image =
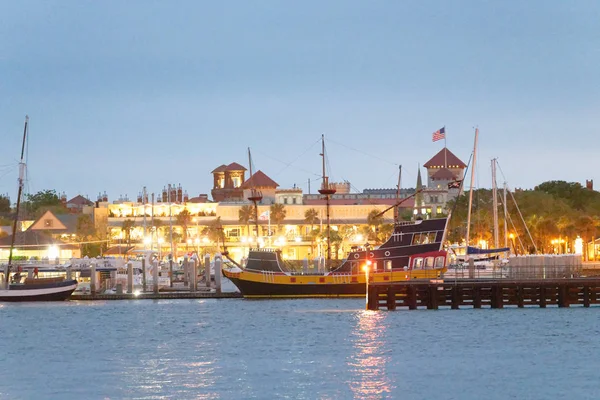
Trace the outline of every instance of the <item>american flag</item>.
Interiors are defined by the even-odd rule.
[[[270,218],[270,211],[268,210],[266,211],[265,211],[259,215],[259,220],[269,220]]]
[[[434,142],[443,139],[445,139],[445,127],[442,128],[433,133],[432,141]]]

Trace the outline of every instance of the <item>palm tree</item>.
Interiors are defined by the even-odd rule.
[[[244,205],[239,209],[238,214],[239,221],[241,225],[245,225],[247,230],[247,235],[250,236],[250,232],[249,223],[254,220],[254,207],[251,205]]]
[[[135,223],[134,221],[130,219],[126,219],[122,224],[122,230],[125,234],[128,247],[130,244],[131,232],[133,228]]]
[[[285,207],[283,204],[276,203],[278,204],[272,204],[270,207],[270,216],[271,222],[275,224],[277,228],[277,232],[279,232],[279,229],[280,225],[284,220],[286,216],[286,212]]]
[[[177,224],[181,226],[183,231],[183,239],[186,244],[186,248],[187,250],[188,228],[189,224],[191,221],[192,217],[190,213],[187,209],[183,209],[176,217],[176,220]]]
[[[314,229],[314,225],[319,222],[319,213],[316,209],[312,208],[305,210],[304,217],[304,221],[306,224],[311,226],[311,233]]]
[[[215,242],[217,245],[217,249],[219,246],[219,242],[222,241],[224,246],[224,241],[225,241],[224,237],[223,226],[221,222],[220,217],[218,217],[204,228],[202,232],[203,235],[206,235],[211,242]]]
[[[383,222],[383,217],[378,209],[374,209],[369,212],[367,219],[367,224],[369,228],[369,239],[374,240],[379,245],[379,240],[378,236],[379,228]]]

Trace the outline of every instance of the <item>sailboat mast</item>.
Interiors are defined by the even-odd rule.
[[[507,185],[505,181],[504,184],[503,202],[504,216],[504,247],[508,249],[508,235],[509,237],[508,231],[507,218],[508,220],[507,203]]]
[[[325,152],[324,135],[322,135],[322,151],[320,155],[322,156],[322,164],[323,178],[322,187],[318,192],[326,197],[326,207],[327,229],[327,260],[330,261],[331,259],[330,221],[330,196],[337,191],[334,189],[330,188],[327,175],[325,169]]]
[[[398,203],[400,199],[401,185],[401,173],[402,167],[403,166],[399,165],[399,171],[397,187],[396,196],[396,203]],[[399,211],[398,207],[394,207],[394,220],[396,224],[399,222]]]
[[[260,247],[258,243],[259,232],[258,223],[258,211],[257,202],[262,199],[262,195],[255,190],[254,185],[251,154],[249,147],[248,149],[248,153],[249,167],[250,175],[249,179],[251,183],[250,196],[247,198],[254,203],[254,217],[256,233],[257,243],[257,247]]]
[[[496,160],[495,158],[491,160],[492,176],[492,194],[493,200],[492,204],[493,208],[493,222],[494,244],[494,248],[499,248],[499,235],[498,212],[497,195],[496,172]]]
[[[465,239],[465,243],[466,249],[465,259],[468,259],[468,251],[470,232],[470,226],[472,205],[473,193],[474,182],[475,176],[476,156],[478,139],[478,128],[476,128],[475,133],[474,145],[473,154],[473,160],[471,172],[471,180],[470,185],[469,200],[467,216],[467,226]]]
[[[5,277],[5,282],[8,283],[12,261],[14,246],[17,233],[17,225],[19,216],[21,199],[24,185],[26,164],[25,161],[24,156],[27,131],[28,131],[28,121],[29,119],[27,115],[25,119],[21,155],[19,165],[19,177],[18,181],[19,185],[18,190],[16,206],[15,216],[13,224],[11,243],[9,254],[8,264]]]

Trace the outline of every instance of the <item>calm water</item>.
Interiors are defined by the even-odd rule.
[[[363,300],[302,300],[256,301],[228,299],[212,300],[77,302],[49,304],[0,304],[0,366],[3,372],[0,382],[0,399],[210,399],[281,398],[306,399],[371,398],[418,399],[600,399],[600,308],[407,311],[385,312],[365,312]]]

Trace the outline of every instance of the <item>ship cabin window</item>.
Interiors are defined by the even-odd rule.
[[[373,262],[372,265],[372,271],[376,272],[377,270],[377,262]]]
[[[357,274],[358,272],[358,263],[354,261],[352,262],[351,263],[351,268],[352,274]]]
[[[422,269],[423,265],[423,258],[417,258],[413,260],[413,268],[411,269]]]
[[[434,262],[435,258],[433,257],[427,257],[425,260],[425,264],[424,269],[433,269],[434,265]]]
[[[392,260],[386,260],[385,263],[385,269],[388,270],[392,270]]]
[[[415,233],[413,236],[412,245],[419,245],[424,244],[435,243],[436,237],[436,232],[426,232],[424,233]]]
[[[435,268],[442,268],[444,267],[445,257],[441,256],[437,256],[435,260]]]

